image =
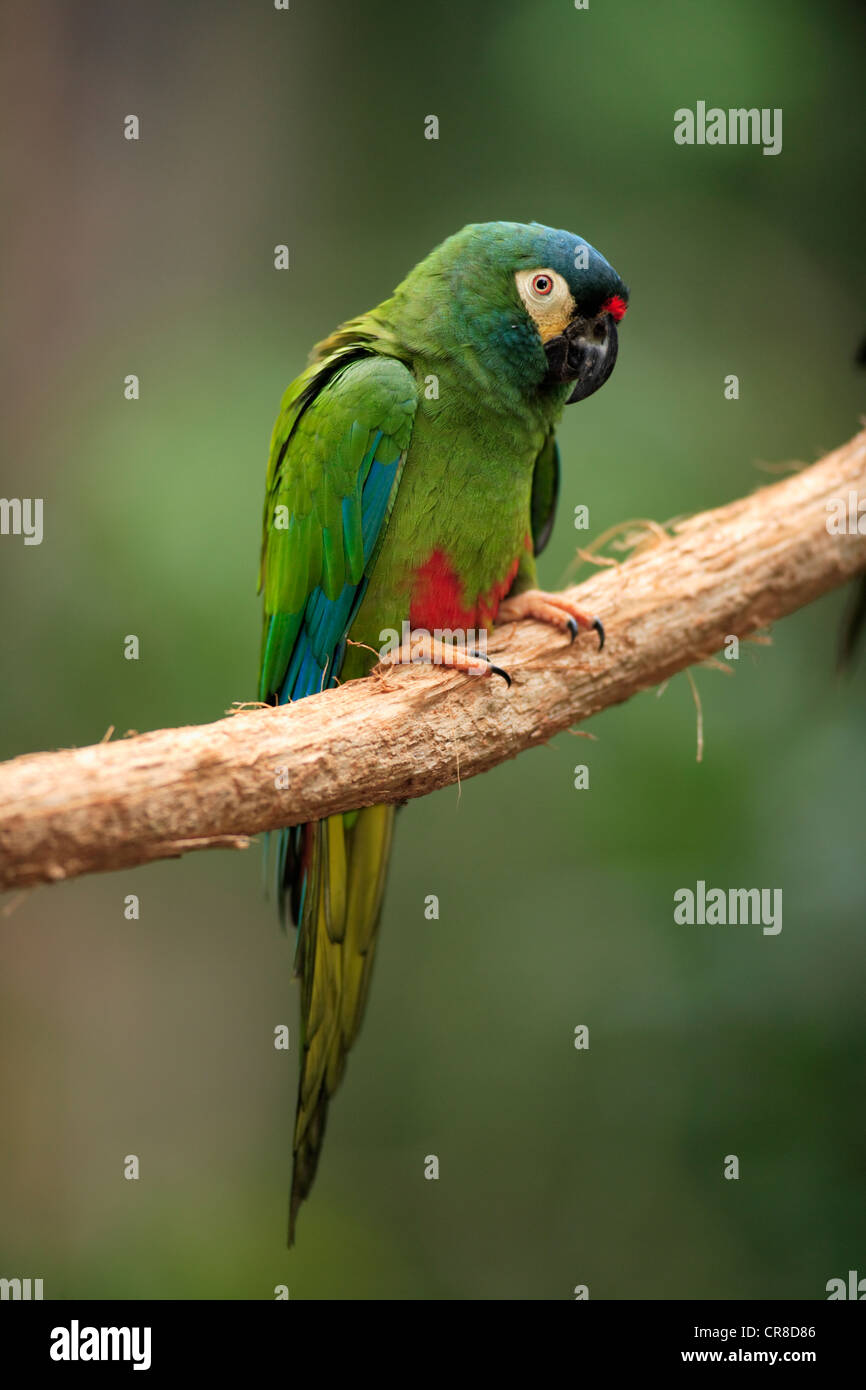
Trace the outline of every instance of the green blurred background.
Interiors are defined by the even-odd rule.
[[[285,1282],[294,1298],[569,1298],[579,1282],[596,1298],[822,1298],[827,1279],[866,1267],[864,1195],[864,666],[849,683],[833,676],[836,630],[847,596],[836,593],[777,627],[771,647],[745,646],[733,677],[698,670],[707,752],[697,766],[693,701],[685,676],[593,721],[594,743],[568,737],[402,813],[368,1017],[331,1116],[322,1166],[292,1254],[283,1249],[297,1056],[272,1048],[274,1025],[298,1022],[290,950],[260,892],[260,854],[211,854],[31,892],[0,920],[0,1274],[43,1277],[46,1297],[269,1298]],[[44,544],[2,538],[2,755],[93,742],[105,734],[209,720],[254,693],[260,618],[255,589],[265,452],[280,395],[318,336],[379,300],[439,240],[470,220],[535,219],[582,233],[610,259],[633,289],[611,385],[563,421],[563,503],[541,578],[556,587],[574,552],[573,506],[588,503],[594,533],[629,516],[669,517],[722,503],[768,480],[765,465],[810,460],[855,433],[865,394],[852,359],[864,330],[864,13],[853,2],[596,0],[582,13],[567,0],[406,3],[172,4],[7,4],[2,13],[3,297],[3,495],[45,497]],[[676,147],[672,112],[696,103],[784,108],[784,149]],[[784,929],[676,927],[672,893],[696,883],[783,888]],[[292,270],[273,270],[273,245],[291,246]],[[140,142],[121,138],[126,114],[140,115]],[[141,895],[141,921],[123,919],[126,894]],[[138,373],[142,399],[124,401],[123,378]],[[140,1155],[141,1181],[122,1178],[127,1153]],[[740,1155],[740,1181],[722,1179],[726,1154]],[[125,634],[140,636],[140,661],[123,660]],[[573,767],[586,762],[591,789],[573,790]],[[740,401],[724,400],[723,378],[738,373]],[[440,921],[424,920],[424,898],[440,895]],[[590,1026],[590,1051],[572,1047],[578,1023]],[[441,121],[439,142],[422,138],[428,113]],[[422,1177],[429,1153],[440,1156],[440,1181]]]

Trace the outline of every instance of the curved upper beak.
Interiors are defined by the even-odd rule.
[[[615,320],[609,312],[592,319],[588,319],[579,314],[574,317],[563,332],[545,345],[551,379],[560,382],[575,382],[574,389],[568,397],[566,405],[586,399],[607,381],[613,370],[618,353],[618,338]]]

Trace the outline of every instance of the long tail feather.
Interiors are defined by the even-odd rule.
[[[341,1080],[349,1051],[359,1031],[368,992],[393,829],[394,807],[376,806],[307,826],[292,863],[294,869],[293,904],[302,901],[295,969],[301,981],[302,1056],[293,1147],[294,1155],[289,1218],[289,1245],[293,1245],[298,1211],[312,1187],[323,1143],[329,1102]],[[303,873],[304,884],[298,891],[298,869]]]

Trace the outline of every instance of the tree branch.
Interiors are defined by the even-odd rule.
[[[209,725],[159,731],[93,747],[24,756],[0,766],[0,887],[7,889],[144,863],[201,848],[244,846],[258,832],[376,803],[401,801],[476,775],[719,650],[731,633],[744,638],[866,570],[866,516],[857,531],[857,502],[866,514],[866,430],[813,466],[727,506],[680,522],[669,536],[568,592],[583,609],[602,614],[609,639],[602,654],[587,635],[570,647],[548,629],[530,622],[496,629],[489,650],[514,676],[510,691],[497,677],[481,680],[420,666],[404,667],[284,707],[240,712]],[[853,500],[854,525],[839,535],[828,531],[828,506],[848,507]]]

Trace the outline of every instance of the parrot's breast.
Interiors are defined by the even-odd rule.
[[[513,584],[520,562],[520,554],[514,558],[500,578],[482,593],[467,592],[464,583],[453,564],[443,550],[436,549],[425,564],[415,571],[412,586],[409,619],[412,630],[422,628],[432,632],[437,629],[452,629],[465,630],[485,627],[494,622],[500,604]]]

